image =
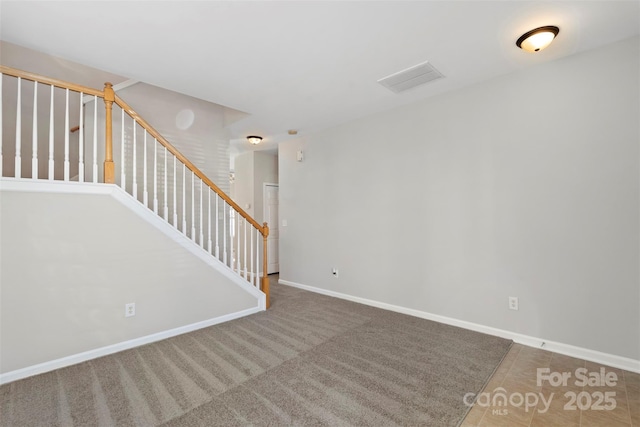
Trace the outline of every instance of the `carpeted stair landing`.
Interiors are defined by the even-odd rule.
[[[510,347],[511,341],[272,283],[272,308],[268,311],[9,384],[0,387],[0,426],[285,426],[289,425],[366,426],[457,426],[468,412],[462,397],[468,392],[479,392]]]

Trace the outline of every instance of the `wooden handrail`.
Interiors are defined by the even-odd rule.
[[[118,96],[115,94],[115,103],[123,109],[128,114],[162,145],[206,184],[254,227],[265,237],[268,236],[268,227],[262,226],[239,206],[201,171],[194,165],[143,118],[130,106]]]
[[[105,149],[104,172],[104,183],[115,183],[115,165],[113,161],[112,127],[112,106],[115,99],[115,94],[112,83],[106,82],[104,89],[105,117]]]
[[[0,73],[15,77],[19,77],[28,80],[50,85],[83,93],[88,95],[92,95],[100,97],[104,97],[103,91],[96,89],[72,83],[39,75],[37,74],[9,67],[0,65]]]
[[[170,143],[129,105],[118,96],[114,94],[114,102],[119,106],[152,136],[172,154],[196,175],[230,206],[251,224],[255,228],[260,232],[263,237],[263,276],[261,279],[261,290],[266,296],[266,308],[270,308],[270,285],[268,276],[267,247],[267,240],[269,233],[269,227],[265,221],[262,226],[239,206],[192,163]],[[107,90],[105,87],[105,95],[107,95]],[[105,104],[107,101],[107,96],[105,96]],[[105,163],[105,172],[106,170],[106,161]]]
[[[38,74],[0,65],[0,73],[33,81],[79,92],[89,95],[97,96],[103,98],[107,95],[107,99],[105,99],[105,104],[109,105],[113,101],[122,108],[153,136],[196,175],[243,217],[265,236],[265,229],[238,205],[172,145],[157,131],[145,120],[141,117],[124,101],[119,97],[113,93],[112,84],[105,84],[104,91],[64,81],[43,76]],[[113,162],[111,151],[107,146],[105,162]],[[107,127],[107,138],[106,145],[111,145],[108,136],[111,133]]]

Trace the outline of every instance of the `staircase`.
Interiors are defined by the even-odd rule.
[[[0,176],[4,182],[27,180],[44,185],[53,182],[72,185],[117,185],[141,205],[203,250],[220,266],[263,292],[266,297],[266,308],[270,306],[267,270],[267,240],[269,229],[267,223],[259,224],[240,207],[123,100],[115,94],[111,84],[107,82],[102,90],[81,86],[0,65],[0,98]],[[15,122],[15,135],[2,134],[2,129],[12,128]],[[43,107],[49,120],[42,124]]]

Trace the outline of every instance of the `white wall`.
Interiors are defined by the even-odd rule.
[[[638,37],[512,74],[279,145],[280,218],[289,222],[280,232],[280,279],[493,327],[638,360],[640,356],[639,203],[639,45]],[[510,311],[507,307],[508,295],[520,298],[520,311]],[[305,152],[305,162],[296,162],[296,150]],[[332,278],[331,267],[339,267],[340,277]]]
[[[0,373],[4,373],[207,320],[258,307],[259,299],[186,249],[173,238],[163,233],[110,195],[30,193],[2,190],[0,194],[0,227],[2,234],[0,241]],[[124,318],[125,303],[136,302],[136,316]]]
[[[232,195],[233,200],[250,215],[255,218],[254,199],[254,159],[253,152],[244,152],[235,157],[234,166],[235,179],[234,186],[234,192]]]

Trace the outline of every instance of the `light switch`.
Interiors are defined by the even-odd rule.
[[[282,227],[286,227],[288,225],[287,220],[282,220]]]

